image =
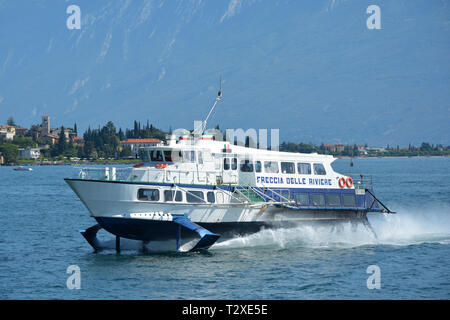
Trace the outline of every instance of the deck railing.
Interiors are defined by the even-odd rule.
[[[122,168],[111,167],[89,168],[84,167],[82,168],[77,168],[77,172],[74,178],[88,180],[115,181],[155,182],[183,184],[203,184],[207,185],[234,184],[238,184],[238,175],[232,175],[224,178],[221,171],[195,170],[190,171],[186,170],[176,170],[162,169],[150,167],[142,168],[134,168],[130,167]]]
[[[352,178],[355,189],[372,189],[373,187],[373,180],[372,175],[369,175],[357,173],[350,172],[352,173],[341,173],[344,175],[349,176]]]

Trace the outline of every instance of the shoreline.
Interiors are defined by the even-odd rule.
[[[27,160],[23,161],[18,161],[17,163],[0,165],[0,167],[28,166],[35,166],[66,165],[76,166],[89,165],[133,165],[143,162],[137,159],[138,160],[118,160],[84,161],[65,161],[61,160],[49,161],[33,161]],[[449,158],[449,155],[436,155],[428,156],[420,155],[418,156],[361,156],[357,157],[341,156],[336,156],[335,159],[375,159],[373,158],[382,159],[392,159],[399,158],[397,159],[414,158]]]
[[[422,155],[418,155],[416,156],[359,156],[355,157],[343,156],[335,156],[335,158],[340,159],[362,159],[381,158],[390,158],[388,159],[395,158],[441,158],[446,158],[450,157],[450,155],[432,155],[428,156]]]
[[[50,166],[55,165],[62,166],[66,165],[67,166],[73,166],[96,165],[133,165],[143,162],[139,160],[134,161],[126,160],[94,161],[64,161],[56,160],[54,161],[18,161],[17,163],[0,165],[0,167],[4,166],[5,167],[28,166]]]

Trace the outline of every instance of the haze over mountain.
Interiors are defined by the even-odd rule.
[[[154,125],[166,130],[170,127],[192,129],[194,120],[203,120],[217,95],[219,74],[223,75],[223,98],[210,119],[209,128],[219,124],[221,128],[279,128],[281,141],[325,143],[368,143],[372,145],[419,144],[424,141],[449,145],[450,141],[449,121],[450,117],[450,2],[436,0],[408,1],[322,0],[308,1],[286,0],[242,0],[208,1],[203,0],[94,1],[84,0],[60,1],[0,0],[0,124],[12,116],[23,126],[39,123],[41,115],[50,114],[52,126],[71,126],[76,122],[80,131],[112,121],[119,127],[132,127],[134,120],[149,121]],[[369,30],[365,24],[369,16],[365,9],[373,3],[381,8],[381,30]],[[73,3],[81,8],[81,30],[68,30],[66,8]]]

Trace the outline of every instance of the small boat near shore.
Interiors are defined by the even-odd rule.
[[[17,167],[16,167],[12,170],[19,171],[31,171],[34,169],[27,167],[19,166]]]

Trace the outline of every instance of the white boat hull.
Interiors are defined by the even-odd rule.
[[[240,204],[203,204],[169,203],[159,202],[155,203],[137,200],[137,196],[139,188],[147,188],[154,185],[134,183],[72,179],[65,180],[78,196],[102,228],[117,236],[137,240],[148,241],[170,239],[175,239],[177,235],[177,224],[173,223],[173,217],[182,216],[210,231],[226,237],[256,232],[264,228],[271,228],[292,226],[301,223],[311,223],[352,221],[365,220],[366,216],[365,212],[354,211],[310,210],[305,210],[301,212],[271,205],[264,203],[248,205]],[[181,236],[184,239],[190,239],[196,236],[195,232],[183,228]]]

